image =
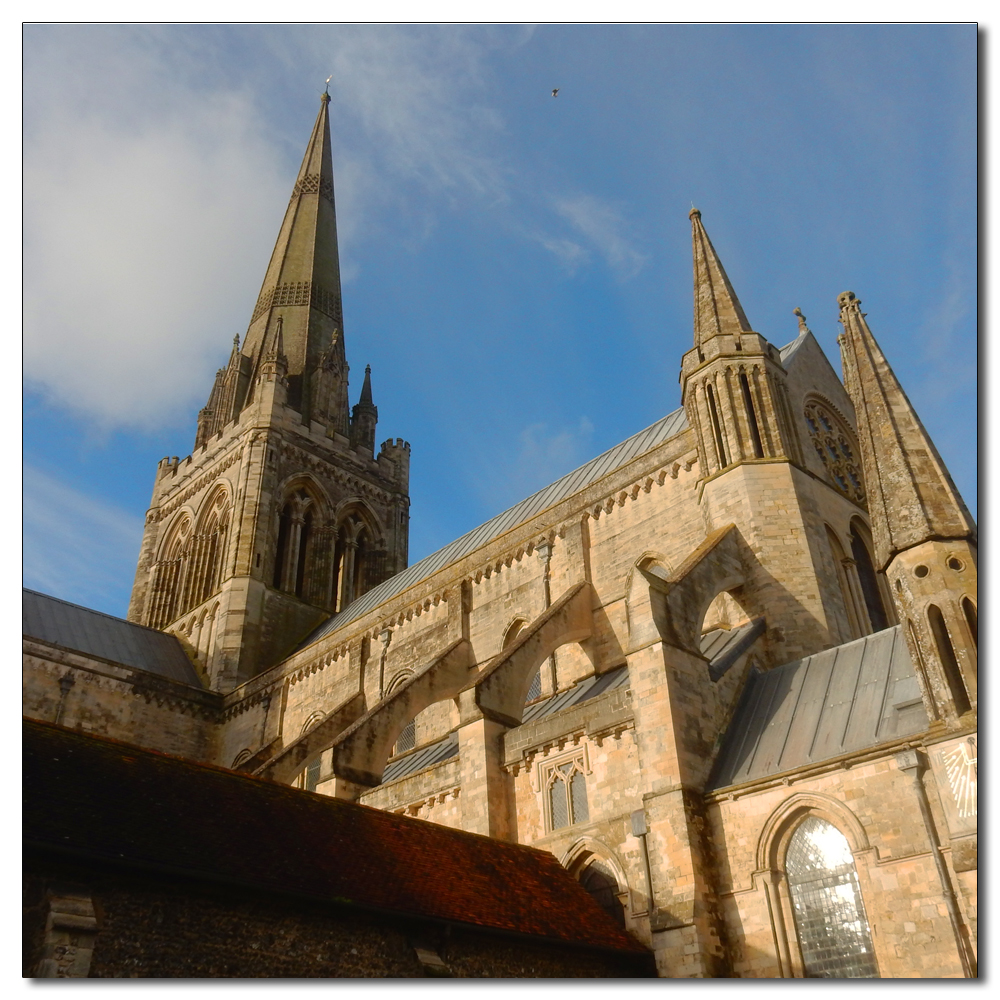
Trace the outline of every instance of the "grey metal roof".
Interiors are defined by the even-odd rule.
[[[765,672],[753,672],[719,753],[710,787],[719,788],[761,778],[923,731],[928,724],[910,657],[899,625]]]
[[[194,687],[203,688],[201,681],[176,636],[165,633],[27,589],[23,589],[23,632],[26,636],[154,674]]]
[[[607,672],[580,680],[568,689],[527,705],[522,716],[522,724],[536,721],[592,699],[608,691],[629,686],[629,676],[627,664]],[[717,629],[702,636],[701,650],[710,660],[710,671],[717,671],[719,677],[748,649],[763,631],[764,619],[758,619],[732,630]],[[382,779],[383,784],[415,773],[458,754],[457,733],[452,733],[443,739],[390,762],[386,767]]]
[[[366,593],[320,625],[300,644],[300,649],[358,618],[446,566],[577,492],[635,458],[682,432],[687,426],[686,412],[680,408],[488,521],[402,571]]]
[[[732,629],[716,629],[704,634],[701,639],[700,647],[703,655],[709,660],[709,675],[714,682],[720,679],[754,643],[765,630],[765,619],[759,618]]]
[[[787,366],[802,345],[806,341],[807,334],[804,332],[790,342],[779,349],[779,355],[783,366]]]
[[[629,685],[628,667],[624,665],[602,674],[583,679],[567,690],[526,706],[522,716],[522,724],[538,720],[552,715],[569,707],[583,703],[607,691]]]
[[[387,764],[382,776],[382,784],[407,776],[458,755],[458,742],[457,733],[453,732],[443,739],[416,750]]]
[[[584,679],[565,691],[533,703],[525,708],[522,723],[533,721],[553,714],[563,709],[591,699],[606,691],[628,685],[629,678],[627,667],[623,666],[599,676]],[[413,774],[458,754],[457,733],[453,732],[441,740],[389,762],[383,773],[382,784]]]

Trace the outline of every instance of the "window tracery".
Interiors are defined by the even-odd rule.
[[[589,806],[586,783],[586,775],[589,771],[585,746],[568,756],[564,756],[545,765],[542,778],[547,826],[550,831],[589,821]]]
[[[858,502],[863,502],[865,496],[862,476],[858,462],[857,451],[853,436],[831,409],[817,400],[810,400],[805,407],[805,419],[814,448],[827,471],[835,488],[844,495]]]

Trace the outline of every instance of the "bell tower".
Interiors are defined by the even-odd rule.
[[[857,414],[859,443],[866,481],[876,568],[885,574],[921,685],[929,719],[954,728],[977,706],[977,528],[936,449],[871,332],[857,296],[848,290],[838,297],[843,334],[839,337],[845,382]]]
[[[209,686],[225,692],[282,659],[322,620],[407,565],[409,443],[390,439],[375,452],[377,414],[369,369],[351,420],[344,338],[329,116],[330,95],[325,92],[245,336],[235,342],[227,365],[217,373],[205,407],[199,413],[193,454],[182,460],[163,458],[157,470],[128,616],[130,620],[177,634],[187,645]]]

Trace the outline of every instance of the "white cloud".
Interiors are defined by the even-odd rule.
[[[143,531],[143,518],[97,500],[28,465],[24,470],[24,524],[23,549],[25,586],[66,599],[104,608],[119,607],[118,614],[123,614],[123,588],[132,577]]]
[[[148,427],[190,411],[208,391],[212,366],[225,360],[233,335],[245,328],[277,224],[273,211],[288,196],[276,152],[264,138],[259,115],[247,96],[224,88],[205,90],[184,75],[188,56],[121,42],[129,33],[55,31],[29,50],[25,146],[25,374],[29,387],[108,426]],[[86,100],[64,101],[52,81],[83,77]]]
[[[557,212],[571,224],[595,249],[621,278],[633,277],[646,263],[647,258],[633,247],[626,236],[627,224],[621,213],[610,205],[591,195],[585,194],[572,198],[558,200],[555,205]]]
[[[531,32],[516,26],[203,26],[33,25],[25,32],[25,375],[29,388],[106,428],[148,429],[188,417],[206,398],[215,367],[225,362],[233,335],[244,333],[309,125],[288,121],[283,89],[299,95],[305,80],[320,82],[331,72],[341,258],[345,282],[358,276],[360,255],[351,252],[363,240],[409,239],[419,246],[444,210],[471,203],[499,211],[495,223],[547,247],[571,273],[596,252],[623,278],[636,272],[645,258],[630,246],[621,214],[588,195],[558,201],[557,213],[573,233],[537,234],[537,206],[553,200],[522,164],[513,165],[503,119],[492,103],[491,53],[522,44]]]

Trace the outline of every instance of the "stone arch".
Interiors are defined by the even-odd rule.
[[[305,734],[317,724],[325,717],[325,713],[319,711],[315,711],[309,715],[300,728],[300,736]]]
[[[217,483],[200,506],[192,533],[189,570],[186,576],[184,601],[189,606],[198,606],[218,590],[224,576],[225,543],[229,532],[231,512],[231,490],[227,482]]]
[[[403,668],[393,675],[391,679],[387,682],[385,693],[386,697],[390,696],[404,684],[408,679],[414,675],[414,670],[407,668]]]
[[[235,757],[230,767],[234,770],[240,769],[246,762],[250,760],[253,755],[253,751],[248,748],[243,748]]]
[[[824,818],[844,834],[855,856],[872,848],[864,827],[850,808],[833,796],[817,792],[800,792],[791,795],[775,808],[765,822],[758,840],[756,852],[756,865],[758,870],[783,870],[788,841],[793,830],[806,815],[813,814]]]
[[[747,583],[742,539],[735,525],[730,524],[711,533],[674,572],[664,579],[665,574],[654,566],[647,568],[635,567],[628,599],[629,643],[634,648],[659,639],[701,658],[700,639],[707,612],[719,594],[736,592]],[[748,618],[757,616],[737,601]]]
[[[526,699],[536,673],[546,659],[560,646],[589,639],[592,633],[592,590],[585,580],[572,587],[533,622],[521,630],[515,640],[483,670],[475,685],[475,702],[484,716],[508,726],[520,724]]]
[[[614,920],[624,929],[629,897],[629,885],[625,870],[613,851],[601,842],[592,838],[581,838],[572,844],[560,860],[561,864],[579,881]],[[613,880],[614,885],[610,884],[608,877]]]
[[[527,619],[522,615],[515,615],[507,624],[503,630],[500,645],[498,652],[501,652],[512,644],[517,639],[518,635],[527,623]]]
[[[799,946],[792,898],[785,873],[788,850],[796,830],[810,817],[826,821],[845,837],[854,859],[862,897],[872,898],[867,870],[868,864],[877,859],[864,827],[850,808],[833,796],[818,792],[798,792],[789,796],[774,809],[763,825],[756,847],[756,862],[755,883],[766,897],[766,909],[769,914],[780,978],[801,978],[807,974],[802,952]]]
[[[339,735],[333,743],[333,764],[336,775],[363,786],[372,787],[379,785],[386,764],[401,733],[420,712],[434,704],[456,696],[468,683],[470,669],[473,665],[471,648],[467,640],[459,639],[450,645],[431,663],[399,684],[392,692]]]

